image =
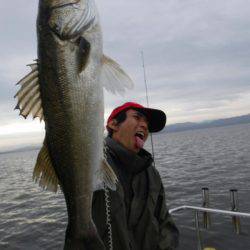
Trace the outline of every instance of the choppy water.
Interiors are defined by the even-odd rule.
[[[167,196],[167,203],[170,208],[185,204],[192,205],[201,205],[201,187],[208,187],[210,191],[210,206],[225,209],[230,208],[229,189],[234,188],[238,189],[240,209],[243,212],[250,212],[250,124],[233,126],[189,131],[176,133],[155,135],[154,138],[156,165],[161,173]],[[54,194],[40,189],[31,180],[33,168],[38,150],[0,154],[0,249],[63,249],[64,233],[67,221],[67,217],[64,199],[62,193]],[[241,220],[242,235],[238,236],[233,233],[233,228],[231,224],[231,218],[213,215],[211,229],[207,231],[202,230],[202,237],[205,245],[213,246],[221,250],[250,250],[250,220]],[[193,213],[185,211],[173,216],[181,232],[181,244],[179,249],[196,249],[196,235],[194,229]]]
[[[169,207],[176,207],[184,204],[189,205],[202,205],[202,198],[201,187],[208,187],[210,190],[210,206],[222,209],[230,209],[230,199],[229,190],[233,188],[238,188],[239,205],[242,212],[250,212],[250,124],[242,125],[196,130],[155,136],[156,163],[162,175],[167,197]],[[202,231],[203,240],[206,246],[213,246],[217,249],[230,250],[250,250],[250,219],[241,219],[243,236],[237,236],[233,233],[233,229],[230,217],[212,215],[212,228],[208,231]],[[182,243],[180,249],[196,249],[196,234],[194,230],[194,213],[185,211],[174,218],[182,234]]]

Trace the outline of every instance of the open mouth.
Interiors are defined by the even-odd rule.
[[[144,144],[145,136],[144,132],[140,131],[139,131],[135,133],[135,144],[136,148],[140,149],[143,148]]]
[[[142,140],[144,140],[145,137],[144,132],[140,131],[138,132],[136,132],[135,136],[138,137]]]

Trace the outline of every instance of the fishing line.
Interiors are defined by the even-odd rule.
[[[141,52],[142,66],[143,70],[144,80],[145,87],[146,97],[147,107],[149,108],[148,90],[147,85],[146,71],[145,69],[144,54],[142,50]],[[151,147],[152,152],[153,164],[155,168],[155,166],[154,147],[153,142],[153,138],[152,133],[150,133],[150,137]]]

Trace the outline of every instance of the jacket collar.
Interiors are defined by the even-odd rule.
[[[133,152],[128,150],[122,145],[114,140],[110,137],[106,137],[105,142],[108,147],[110,150],[120,162],[122,166],[120,167],[125,167],[125,169],[129,172],[133,174],[136,174],[146,169],[151,165],[153,161],[152,157],[150,153],[143,149],[140,150],[137,154]]]

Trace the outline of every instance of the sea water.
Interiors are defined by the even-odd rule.
[[[202,206],[202,188],[205,187],[209,188],[210,198],[210,207],[214,208],[230,210],[231,209],[229,189],[238,189],[239,208],[241,212],[246,212],[250,213],[250,124],[204,129],[158,135],[154,137],[156,165],[161,174],[165,188],[167,199],[167,205],[171,208],[183,205],[187,205]],[[208,231],[202,229],[201,234],[203,245],[213,247],[219,250],[250,250],[250,219],[241,218],[241,235],[235,235],[232,223],[232,218],[228,216],[218,215],[211,215],[211,227]],[[194,218],[195,213],[187,210],[172,216],[181,232],[180,245],[180,249],[197,249],[197,237],[194,227],[195,223]],[[202,226],[202,213],[199,220]]]
[[[171,133],[157,134],[153,136],[155,155],[155,164],[161,175],[166,194],[167,206],[171,208],[183,205],[191,205],[200,206],[202,202],[202,186],[210,189],[210,207],[224,209],[230,209],[229,189],[238,188],[239,208],[241,212],[250,212],[250,124],[244,124],[217,128],[213,128]],[[23,249],[27,250],[46,249],[63,249],[65,231],[67,224],[67,215],[65,203],[62,193],[54,194],[50,192],[41,190],[32,180],[32,172],[39,149],[32,150],[28,150],[4,153],[0,153],[0,249]],[[201,229],[202,242],[204,246],[210,246],[220,250],[250,250],[250,219],[241,219],[241,235],[235,235],[230,216],[211,215],[212,226],[209,230]],[[194,212],[184,211],[173,215],[174,220],[180,231],[180,250],[197,250],[197,239],[194,224]],[[202,215],[200,215],[200,223],[202,223]]]

